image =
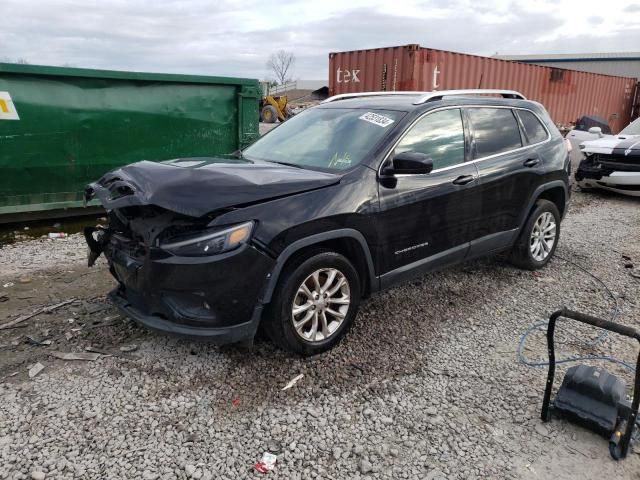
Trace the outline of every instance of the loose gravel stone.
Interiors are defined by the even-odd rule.
[[[425,414],[431,416],[436,416],[438,413],[438,409],[430,406],[425,409]]]
[[[549,436],[549,432],[547,428],[544,425],[538,424],[535,427],[535,431],[539,434],[546,437]]]
[[[369,461],[365,459],[361,459],[359,463],[359,469],[362,474],[366,474],[372,471],[373,470],[373,466],[372,465]]]

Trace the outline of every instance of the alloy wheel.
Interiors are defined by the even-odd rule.
[[[305,341],[313,343],[325,341],[335,333],[343,323],[348,312],[351,300],[349,283],[345,275],[336,268],[323,268],[315,271],[306,278],[298,288],[292,306],[292,320],[295,332]]]
[[[536,261],[544,261],[548,256],[553,248],[556,241],[556,235],[557,229],[555,219],[552,213],[547,211],[541,214],[534,223],[530,239],[530,250],[533,257]]]

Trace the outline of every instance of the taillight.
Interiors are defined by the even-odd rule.
[[[564,140],[566,148],[567,148],[567,152],[570,153],[573,149],[572,145],[569,139],[565,138]]]

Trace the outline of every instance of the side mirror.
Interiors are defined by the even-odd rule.
[[[592,134],[596,134],[600,136],[600,137],[604,136],[602,134],[602,128],[600,127],[592,127],[590,128],[589,128],[588,132]]]
[[[385,166],[382,170],[382,174],[386,176],[391,176],[395,174],[429,174],[433,169],[433,160],[427,155],[422,153],[411,151],[407,151],[396,154],[393,158],[391,165]]]

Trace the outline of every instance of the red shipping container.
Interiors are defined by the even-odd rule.
[[[597,115],[606,119],[615,134],[629,123],[634,92],[637,87],[636,79],[547,67],[420,47],[418,44],[396,47],[329,53],[329,95],[371,91],[423,91],[478,88],[507,89],[519,91],[529,99],[542,103],[557,124],[565,126],[584,115]]]

